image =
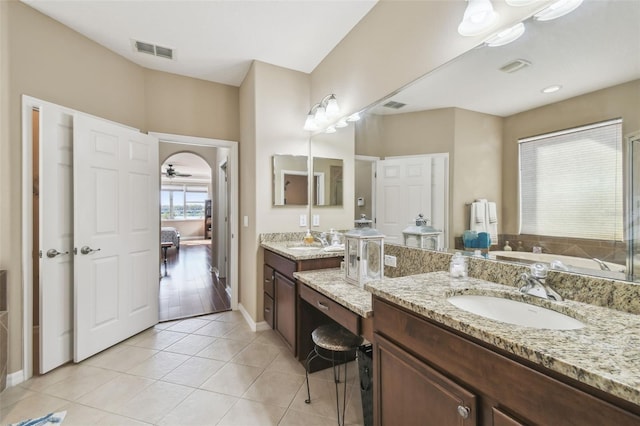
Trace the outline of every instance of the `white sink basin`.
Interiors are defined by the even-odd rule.
[[[583,323],[567,315],[548,309],[526,303],[508,299],[490,296],[478,295],[460,295],[449,297],[446,301],[461,309],[486,318],[511,324],[540,329],[569,330],[579,329],[584,327]]]

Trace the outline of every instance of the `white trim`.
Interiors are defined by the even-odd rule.
[[[20,370],[13,373],[7,374],[6,381],[6,386],[7,388],[15,386],[25,381],[24,370]]]
[[[149,132],[148,134],[156,137],[161,142],[167,142],[179,144],[204,146],[209,147],[220,147],[229,149],[229,157],[228,161],[231,169],[228,178],[231,182],[228,197],[230,203],[229,208],[230,212],[228,220],[231,233],[228,237],[230,240],[230,252],[228,256],[228,261],[229,269],[227,272],[227,277],[231,290],[231,309],[235,310],[239,309],[238,298],[239,290],[238,277],[239,249],[238,245],[239,237],[238,221],[239,213],[239,193],[239,164],[238,143],[234,141],[198,137],[154,132]]]
[[[257,326],[251,316],[244,307],[241,303],[238,303],[238,309],[242,315],[252,331],[257,331]]]

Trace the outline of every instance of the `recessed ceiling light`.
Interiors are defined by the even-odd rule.
[[[542,93],[544,93],[548,94],[553,93],[558,91],[563,87],[560,85],[552,85],[541,90]]]

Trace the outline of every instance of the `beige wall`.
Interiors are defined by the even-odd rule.
[[[234,141],[239,141],[239,88],[152,70],[144,69],[145,85],[145,104],[147,123],[147,128],[155,132],[204,137]]]
[[[640,79],[627,83],[528,111],[508,117],[504,119],[502,164],[503,176],[502,180],[503,218],[502,233],[518,233],[518,150],[517,139],[620,117],[623,118],[623,136],[640,129]]]
[[[9,374],[22,369],[22,317],[21,232],[23,217],[21,206],[22,157],[21,152],[21,96],[25,94],[144,130],[184,133],[188,135],[224,139],[237,139],[239,134],[238,89],[222,85],[145,70],[16,0],[0,1],[0,109],[0,197],[3,206],[0,210],[0,234],[13,244],[0,244],[0,269],[8,269],[9,328]],[[175,111],[186,112],[172,120],[166,105],[170,103]],[[217,117],[207,117],[215,113]],[[197,106],[198,114],[193,112]]]

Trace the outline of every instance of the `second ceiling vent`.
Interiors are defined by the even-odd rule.
[[[156,45],[149,43],[133,40],[132,39],[134,50],[137,52],[144,53],[164,58],[174,60],[174,49],[166,47]]]

